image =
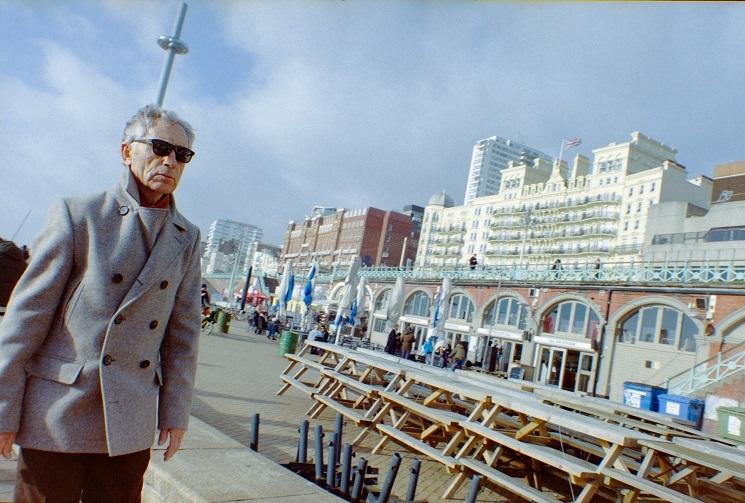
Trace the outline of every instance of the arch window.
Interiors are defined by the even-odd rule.
[[[617,336],[620,343],[633,344],[637,343],[656,344],[671,347],[677,347],[679,351],[695,352],[697,348],[696,337],[698,333],[698,328],[693,320],[681,311],[672,307],[660,305],[643,306],[626,317],[617,330]]]
[[[464,294],[456,294],[451,297],[449,312],[449,318],[469,322],[469,323],[473,321],[473,316],[475,309],[473,302]]]
[[[543,318],[542,329],[542,333],[569,336],[578,336],[586,338],[596,338],[600,320],[597,314],[584,303],[576,301],[565,301],[553,307]]]
[[[483,326],[507,326],[519,329],[524,331],[528,314],[528,306],[517,298],[513,297],[502,297],[489,304],[486,309],[483,320]]]
[[[409,297],[404,306],[404,314],[423,317],[429,317],[430,313],[430,296],[424,292],[420,291]]]
[[[387,290],[380,294],[376,300],[374,308],[374,312],[380,313],[385,312],[387,306],[389,295],[390,297],[391,290]]]

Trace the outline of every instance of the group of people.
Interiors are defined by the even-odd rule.
[[[463,368],[465,364],[467,351],[464,342],[458,342],[454,350],[448,341],[440,340],[435,343],[436,337],[430,337],[421,345],[420,354],[426,363],[431,364],[437,363],[440,367],[454,369],[459,368]],[[412,327],[407,327],[402,336],[398,324],[396,324],[389,333],[384,350],[387,354],[395,355],[400,354],[401,358],[408,359],[413,359],[414,353],[413,349],[416,339],[414,331]],[[435,360],[435,356],[440,357]]]

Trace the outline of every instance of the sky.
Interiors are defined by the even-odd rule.
[[[350,208],[375,207],[400,211],[405,204],[425,205],[432,194],[444,190],[462,204],[473,143],[490,135],[511,138],[557,157],[562,139],[581,137],[584,143],[574,152],[592,157],[592,149],[627,140],[637,130],[678,150],[677,160],[694,176],[712,175],[715,164],[745,159],[745,3],[645,3],[408,1],[404,0],[190,1],[181,36],[191,51],[176,58],[164,104],[190,122],[196,130],[195,157],[187,167],[175,197],[179,210],[205,232],[215,219],[230,219],[261,226],[267,243],[281,244],[289,220],[302,220],[315,205]],[[101,192],[117,184],[122,168],[119,150],[124,123],[139,107],[155,101],[165,54],[155,43],[159,35],[171,34],[180,1],[94,0],[0,0],[0,237],[28,245],[41,230],[49,204],[57,198]]]

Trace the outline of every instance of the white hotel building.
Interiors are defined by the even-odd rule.
[[[502,173],[498,194],[473,199],[465,206],[454,206],[452,199],[444,193],[434,195],[426,206],[416,262],[417,266],[446,266],[465,265],[472,254],[476,254],[479,264],[552,264],[558,257],[564,266],[596,261],[640,261],[650,207],[666,201],[682,201],[703,209],[709,208],[712,182],[707,176],[688,180],[686,168],[675,162],[676,150],[635,131],[628,142],[611,144],[594,150],[592,163],[584,156],[577,154],[570,169],[565,163],[550,162],[539,157],[530,162],[511,162]]]

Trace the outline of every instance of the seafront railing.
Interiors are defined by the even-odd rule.
[[[474,282],[513,282],[575,284],[607,284],[677,286],[714,285],[732,286],[745,284],[745,262],[714,262],[708,263],[668,262],[660,263],[656,262],[634,263],[603,263],[599,268],[594,264],[571,265],[558,268],[546,265],[506,265],[502,266],[480,265],[473,268],[465,266],[385,267],[361,267],[358,275],[366,277],[370,281],[386,282],[394,281],[399,277],[413,281],[440,281],[446,276],[455,281]],[[317,275],[317,283],[331,283],[344,280],[348,268],[340,266],[330,272]]]

